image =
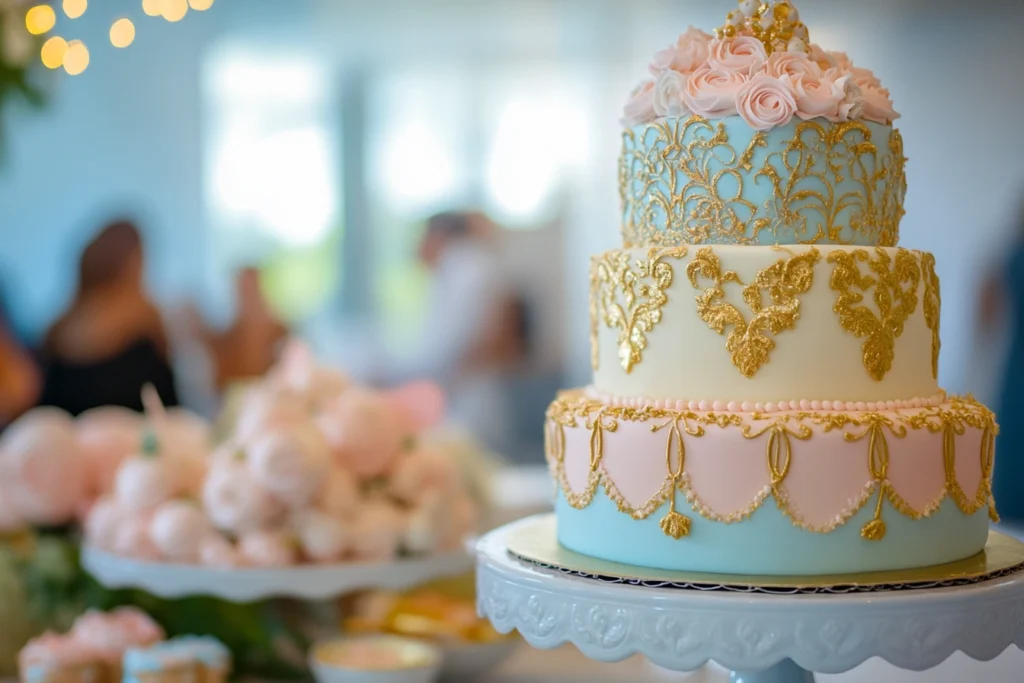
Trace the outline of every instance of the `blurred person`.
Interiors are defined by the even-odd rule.
[[[1005,521],[1016,523],[1024,522],[1024,392],[1024,274],[1024,206],[1018,224],[1004,255],[1005,260],[990,275],[982,290],[979,318],[981,333],[987,335],[997,334],[1001,325],[1006,327],[1007,347],[995,405],[1000,431],[996,441],[996,455],[993,484],[997,510]]]
[[[39,396],[41,382],[39,372],[33,358],[18,342],[5,322],[0,322],[0,429],[7,425],[35,404]]]
[[[261,289],[260,272],[256,267],[245,267],[237,273],[235,284],[236,298],[236,312],[234,320],[228,328],[222,331],[215,331],[205,327],[197,313],[193,314],[199,334],[206,344],[213,362],[214,383],[218,391],[223,391],[234,383],[261,377],[272,367],[290,333],[288,328],[271,309]]]
[[[450,418],[471,431],[489,447],[499,450],[508,442],[509,414],[502,375],[511,358],[518,357],[521,304],[506,284],[501,260],[494,241],[494,225],[484,214],[472,212],[445,212],[429,217],[417,257],[432,272],[431,289],[421,329],[415,335],[415,350],[409,358],[388,361],[385,371],[390,381],[397,382],[415,378],[428,378],[438,382],[446,391],[450,407]]]
[[[68,308],[46,333],[42,351],[44,370],[41,404],[59,407],[75,415],[98,406],[115,405],[139,411],[143,409],[141,390],[147,384],[153,384],[165,406],[175,406],[179,403],[175,380],[170,362],[167,336],[161,314],[146,290],[144,280],[145,263],[142,239],[136,225],[121,219],[108,225],[85,247],[80,257],[76,291]]]

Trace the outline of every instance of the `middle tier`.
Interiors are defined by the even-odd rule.
[[[595,390],[614,396],[735,402],[767,402],[814,400],[869,402],[930,398],[938,393],[940,292],[932,254],[893,247],[789,246],[683,246],[613,250],[592,258],[590,274],[591,347]]]

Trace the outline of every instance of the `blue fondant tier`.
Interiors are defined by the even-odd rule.
[[[990,530],[986,508],[967,516],[948,498],[932,516],[915,521],[889,510],[885,538],[870,542],[860,536],[860,529],[873,518],[873,506],[865,506],[849,522],[827,534],[812,533],[798,528],[769,500],[741,523],[724,524],[693,515],[690,535],[675,541],[660,529],[658,514],[639,521],[621,513],[603,491],[598,491],[590,505],[583,509],[572,508],[559,490],[556,501],[558,540],[567,549],[608,561],[671,570],[748,575],[823,575],[906,569],[947,563],[969,557],[983,550]]]
[[[833,123],[823,119],[798,120],[766,132],[753,131],[738,115],[714,121],[698,117],[665,119],[624,131],[619,171],[624,246],[695,244],[835,244],[892,246],[896,244],[906,188],[902,137],[892,126],[860,121]]]

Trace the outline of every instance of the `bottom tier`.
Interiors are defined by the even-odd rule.
[[[990,489],[996,426],[991,412],[970,398],[924,401],[917,407],[870,411],[794,410],[756,413],[691,411],[648,405],[613,405],[578,391],[563,393],[547,410],[547,459],[559,489],[556,506],[559,542],[571,550],[616,562],[667,569],[736,574],[810,575],[902,569],[956,561],[983,550],[990,520],[996,518]]]

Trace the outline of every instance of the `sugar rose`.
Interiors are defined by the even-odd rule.
[[[634,89],[624,108],[621,124],[627,128],[650,122],[658,118],[654,107],[654,95],[655,83],[652,79],[642,83]]]
[[[788,78],[797,105],[796,114],[800,119],[807,120],[820,117],[833,121],[847,120],[840,110],[842,104],[846,97],[844,84],[851,79],[849,75],[841,76],[838,82],[832,80],[824,74],[816,73],[801,73]],[[849,112],[848,108],[845,114]]]
[[[654,94],[654,110],[660,117],[677,117],[684,116],[688,111],[683,101],[686,84],[686,77],[677,71],[667,70],[659,75],[656,82]]]
[[[736,114],[736,96],[749,78],[742,73],[706,65],[697,70],[688,78],[684,95],[684,103],[692,112],[707,118],[722,118]]]
[[[749,80],[737,94],[736,106],[738,114],[755,130],[764,131],[787,124],[796,112],[797,107],[791,86],[787,81],[776,79],[764,74],[760,74]]]
[[[887,90],[879,86],[859,84],[862,92],[862,104],[861,117],[869,121],[883,124],[887,124],[901,117],[894,109]]]
[[[774,52],[768,59],[765,65],[765,73],[774,78],[792,77],[802,74],[808,74],[821,75],[821,68],[803,52]]]
[[[768,55],[762,42],[753,36],[737,36],[737,37],[711,41],[709,48],[709,65],[728,72],[741,73],[749,77],[757,72],[767,61]]]
[[[679,36],[676,44],[658,52],[649,67],[650,74],[656,78],[669,69],[684,74],[689,74],[705,63],[708,58],[711,36],[691,26],[685,33]]]

